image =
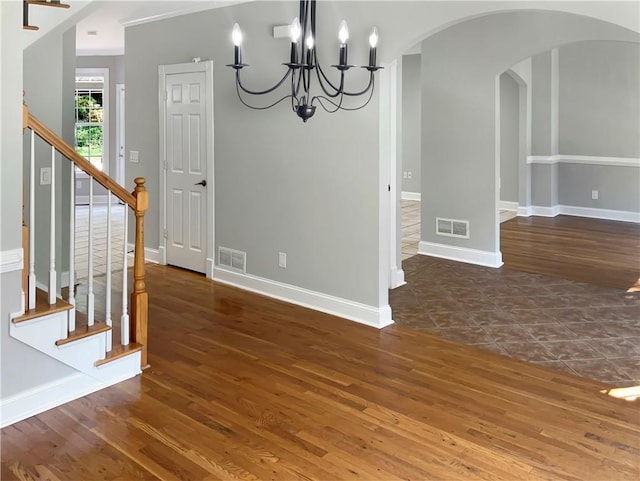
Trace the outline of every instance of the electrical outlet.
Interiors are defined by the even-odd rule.
[[[286,253],[280,252],[279,253],[279,267],[282,268],[286,268]]]
[[[599,194],[598,190],[592,190],[591,197],[594,200],[598,200],[599,198]]]

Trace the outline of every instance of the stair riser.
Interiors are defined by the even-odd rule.
[[[60,339],[66,337],[67,313],[63,312],[45,316],[16,324],[11,322],[10,335],[20,341],[84,373],[94,376],[96,372],[95,362],[105,358],[106,334],[103,332],[65,344],[61,346],[56,346],[55,342]]]

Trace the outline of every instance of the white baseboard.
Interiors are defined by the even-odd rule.
[[[489,267],[498,268],[503,265],[501,252],[496,252],[484,251],[441,244],[420,241],[419,244],[418,254],[426,255],[456,261]]]
[[[618,221],[640,223],[640,212],[622,211],[605,209],[570,206],[559,205],[559,214],[568,215]]]
[[[154,249],[146,247],[144,249],[145,261],[149,263],[160,264],[161,257],[159,249]],[[127,247],[128,256],[133,257],[134,244],[128,242]]]
[[[239,273],[215,266],[213,270],[213,279],[220,282],[287,302],[316,310],[347,319],[376,328],[383,328],[393,323],[390,306],[375,307],[290,285],[248,274]]]
[[[6,250],[0,252],[0,274],[15,271],[22,270],[24,261],[23,250],[22,248],[16,248],[14,249]]]
[[[554,217],[561,213],[558,205],[550,207],[535,206],[531,206],[531,211],[533,216]]]
[[[0,405],[0,428],[2,428],[61,405],[118,383],[135,376],[135,374],[127,373],[102,382],[85,374],[78,372],[62,379],[51,382],[1,400]]]
[[[517,212],[519,209],[519,204],[518,202],[508,201],[499,201],[499,210],[503,210]]]
[[[406,284],[404,273],[403,269],[402,269],[395,266],[390,269],[390,275],[389,282],[390,282],[389,289],[394,289],[401,286]]]
[[[419,192],[408,192],[402,191],[401,194],[401,198],[402,200],[421,201],[421,193]]]
[[[517,211],[517,215],[523,217],[529,217],[533,215],[533,210],[532,206],[519,206]]]
[[[561,205],[557,205],[552,207],[530,206],[518,208],[518,216],[522,216],[526,217],[533,216],[554,217],[558,215],[566,215],[583,217],[618,221],[640,223],[640,212],[624,211],[605,209],[573,206]]]

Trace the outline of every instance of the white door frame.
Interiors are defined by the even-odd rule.
[[[399,102],[401,61],[395,60],[384,66],[380,73],[379,85],[380,93],[380,153],[379,172],[381,201],[379,207],[379,300],[380,306],[388,304],[388,289],[392,289],[405,284],[403,268],[398,263],[401,258],[401,242],[398,242],[398,222],[399,208],[400,178],[397,174],[402,161],[398,157],[398,125],[401,124]]]
[[[160,141],[159,150],[160,154],[159,171],[159,202],[160,214],[159,241],[160,264],[167,265],[166,250],[167,234],[166,181],[167,165],[166,142],[166,76],[171,74],[205,72],[206,118],[206,140],[207,152],[206,156],[207,174],[207,222],[206,231],[207,235],[206,256],[206,278],[213,278],[213,270],[215,263],[215,212],[214,208],[215,190],[214,159],[214,106],[213,83],[213,61],[208,60],[203,62],[168,65],[159,65],[158,70],[159,90],[158,94],[159,110],[159,137]]]
[[[119,83],[115,84],[116,98],[116,145],[116,151],[115,156],[116,160],[115,173],[115,180],[122,186],[124,186],[125,168],[125,127],[124,123],[125,119],[124,115],[125,101],[125,88],[124,84]]]

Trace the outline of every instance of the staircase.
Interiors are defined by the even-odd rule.
[[[148,299],[145,283],[144,246],[144,215],[148,205],[148,195],[144,185],[144,178],[135,178],[135,189],[130,193],[80,155],[66,142],[30,113],[25,105],[23,109],[23,129],[30,136],[29,175],[25,190],[29,213],[23,219],[23,247],[25,254],[25,268],[23,272],[23,311],[12,316],[9,330],[12,337],[75,369],[89,387],[89,393],[140,374],[147,366],[147,333]],[[111,260],[111,228],[109,222],[106,227],[107,251],[107,272],[96,281],[93,276],[93,221],[89,225],[89,276],[79,289],[74,279],[75,265],[75,188],[74,173],[78,168],[91,177],[91,192],[89,198],[90,220],[93,207],[93,183],[107,188],[109,200],[113,195],[125,205],[124,260],[120,270],[113,272]],[[41,165],[42,150],[34,148],[37,136],[51,149],[46,161],[51,169],[50,192],[39,190],[36,197],[36,165]],[[56,244],[56,229],[69,229],[69,265],[61,266],[55,255],[60,249]],[[127,213],[130,209],[135,217],[135,240],[133,270],[127,268]],[[61,216],[56,208],[57,193],[68,197],[70,206],[70,225],[62,225]],[[36,257],[36,240],[40,236],[49,240],[47,265],[44,265],[42,251]],[[61,289],[57,284],[58,270],[68,268],[69,277],[68,285]],[[48,226],[35,222],[35,212],[49,209],[50,219]],[[71,180],[65,193],[61,176],[56,170],[71,169]],[[99,284],[99,296],[94,291],[96,282]],[[104,310],[96,309],[97,298]],[[111,201],[107,208],[110,218]],[[43,242],[38,243],[40,252]]]
[[[70,5],[63,3],[59,0],[23,0],[23,29],[28,30],[39,30],[39,26],[31,25],[29,23],[29,8],[31,5],[38,6],[50,7],[61,8],[69,8]]]

